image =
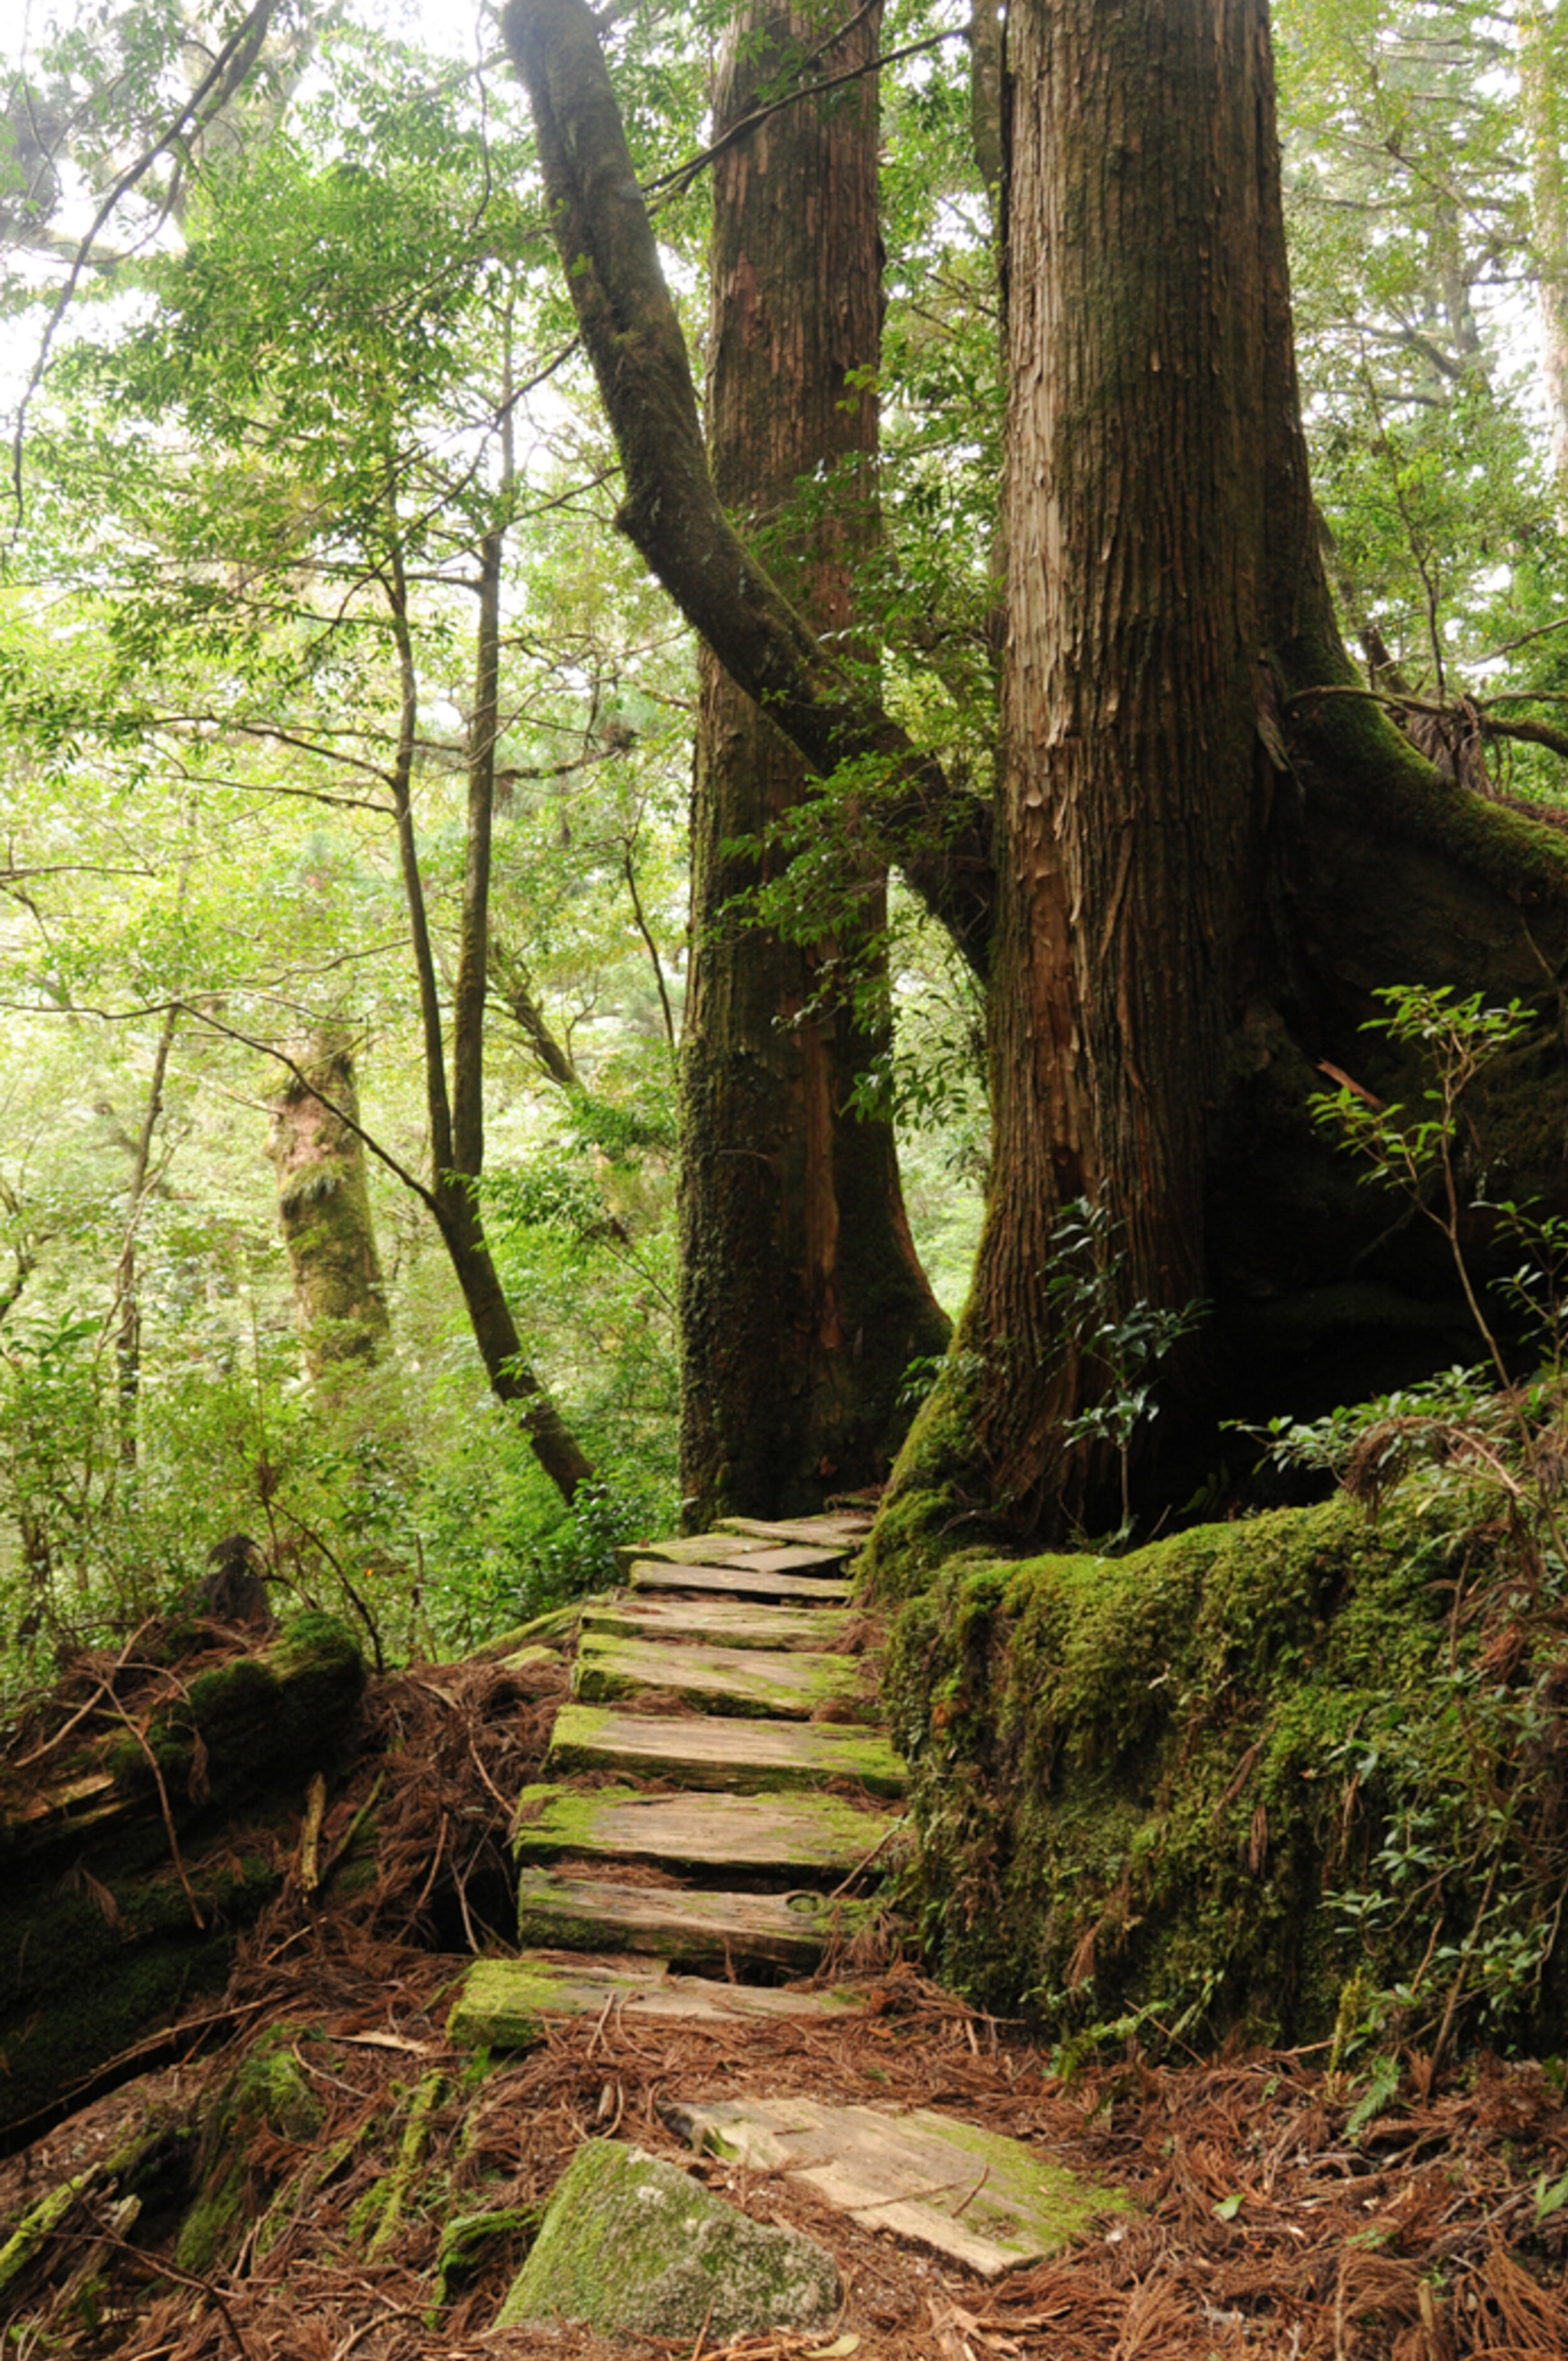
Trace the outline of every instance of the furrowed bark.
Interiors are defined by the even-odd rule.
[[[726,1513],[795,1514],[885,1477],[908,1420],[897,1399],[909,1360],[941,1352],[948,1329],[914,1256],[891,1124],[848,1112],[853,1083],[885,1043],[833,982],[832,961],[852,960],[869,985],[885,918],[884,875],[871,861],[849,865],[838,938],[808,945],[786,939],[743,914],[779,857],[746,851],[811,792],[799,755],[705,650],[693,803],[692,979],[682,1058],[682,1491],[698,1531]],[[826,101],[807,97],[724,145],[825,28],[820,16],[766,0],[738,16],[722,48],[716,93],[709,401],[713,479],[728,511],[762,525],[801,608],[840,645],[853,630],[855,563],[875,543],[880,313],[877,88],[872,74]],[[869,66],[877,54],[881,9],[854,9],[829,53],[837,71]],[[835,469],[830,500],[800,500],[796,487],[825,466]]]
[[[504,37],[534,112],[541,165],[569,290],[623,466],[627,496],[617,522],[733,681],[761,707],[818,776],[855,760],[868,763],[860,821],[873,849],[882,844],[978,974],[987,970],[993,886],[989,812],[978,798],[961,793],[824,649],[815,631],[741,542],[724,514],[708,468],[685,346],[664,280],[590,11],[582,0],[512,0],[504,16]]]

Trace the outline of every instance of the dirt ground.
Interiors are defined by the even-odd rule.
[[[376,1791],[375,1876],[321,1903],[288,1888],[247,1939],[219,2015],[191,2026],[183,2058],[121,2083],[0,2164],[0,2237],[47,2191],[150,2125],[169,2126],[169,2169],[148,2176],[134,2220],[112,2187],[89,2186],[0,2296],[0,2354],[126,2356],[126,2361],[432,2361],[531,2356],[570,2361],[982,2361],[987,2355],[1066,2361],[1205,2361],[1243,2355],[1303,2361],[1456,2361],[1568,2355],[1568,2110],[1557,2069],[1471,2059],[1435,2080],[1420,2056],[1401,2059],[1398,2087],[1374,2109],[1365,2065],[1329,2074],[1323,2053],[1254,2055],[1155,2066],[1135,2053],[1064,2083],[1036,2041],[979,2017],[897,1963],[863,1979],[870,2012],[857,2020],[679,2026],[612,2017],[560,2027],[533,2053],[482,2065],[445,2043],[444,2016],[468,1957],[500,1942],[505,1801],[536,1768],[560,1680],[548,1667],[520,1682],[499,1667],[470,1664],[379,1684],[360,1767],[331,1804],[325,1848]],[[480,2268],[435,2300],[441,2229],[453,2215],[540,2205],[581,2139],[609,2134],[679,2161],[746,2211],[808,2231],[838,2257],[844,2290],[841,2317],[816,2336],[759,2336],[718,2347],[491,2327],[527,2234],[489,2240]],[[990,2286],[892,2238],[860,2229],[788,2181],[694,2158],[666,2126],[661,2109],[684,2101],[787,2092],[883,2106],[929,2106],[1017,2138],[1126,2191],[1136,2204],[1061,2257]],[[324,2113],[307,2144],[263,2130],[246,2150],[247,2230],[225,2266],[199,2277],[172,2264],[204,2105],[261,2035],[282,2040]],[[396,2173],[414,2086],[443,2077],[397,2232],[367,2260],[364,2203]]]

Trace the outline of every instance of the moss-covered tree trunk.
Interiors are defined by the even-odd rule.
[[[315,1383],[349,1367],[374,1364],[389,1342],[389,1323],[373,1224],[361,1137],[342,1116],[359,1121],[352,1043],[343,1028],[326,1027],[298,1050],[284,1082],[273,1096],[269,1151],[276,1171],[280,1222],[289,1256],[297,1323],[307,1373]]]
[[[941,1350],[948,1328],[916,1260],[903,1204],[892,1126],[849,1113],[853,1082],[883,1045],[832,979],[847,957],[874,991],[876,953],[865,948],[884,924],[883,879],[869,858],[847,897],[840,936],[806,946],[757,923],[751,895],[789,854],[748,851],[810,791],[805,764],[761,708],[704,649],[693,824],[694,977],[683,1049],[683,1488],[700,1523],[728,1510],[773,1515],[817,1508],[828,1493],[885,1477],[905,1425],[896,1397],[909,1358]],[[877,366],[880,344],[876,77],[869,74],[845,90],[788,106],[733,142],[715,164],[708,419],[714,480],[727,510],[767,544],[779,577],[817,628],[842,646],[854,620],[853,566],[876,537]],[[857,12],[826,49],[820,15],[766,4],[745,9],[726,35],[714,111],[719,138],[790,82],[809,52],[835,75],[866,68],[878,50],[881,7]],[[831,492],[806,479],[831,469]]]

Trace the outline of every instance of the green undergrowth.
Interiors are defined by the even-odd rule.
[[[1556,1940],[1568,1861],[1568,1578],[1477,1495],[1409,1485],[1374,1521],[1350,1499],[1191,1531],[1119,1558],[1061,1554],[1008,1565],[959,1558],[899,1615],[887,1669],[894,1736],[910,1757],[921,1846],[906,1893],[936,1973],[993,2010],[1038,2013],[1068,2041],[1136,2033],[1151,2047],[1213,2038],[1232,2027],[1263,2041],[1480,2038],[1556,2047],[1565,1979]]]

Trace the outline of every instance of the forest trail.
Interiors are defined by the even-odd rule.
[[[556,1714],[544,1769],[555,1775],[521,1792],[517,1822],[520,1958],[476,1962],[447,2025],[458,2046],[523,2049],[574,2021],[587,2039],[608,2018],[843,2019],[868,2010],[867,1983],[839,1990],[824,1979],[838,1961],[863,1970],[877,1950],[878,1888],[898,1832],[907,1771],[878,1724],[874,1624],[854,1609],[848,1565],[871,1521],[849,1515],[768,1524],[738,1519],[720,1532],[626,1553],[626,1591],[584,1610],[568,1702]],[[787,2084],[784,2092],[664,2111],[672,2129],[745,2169],[787,2175],[869,2229],[898,2235],[991,2280],[1056,2253],[1090,2213],[1120,2202],[988,2129],[916,2111],[820,2104],[814,2093]],[[781,1987],[784,1976],[817,1979],[810,1990]]]

